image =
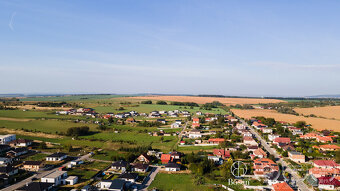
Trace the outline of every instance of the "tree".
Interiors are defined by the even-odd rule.
[[[45,142],[41,142],[39,146],[40,149],[46,149],[47,147],[46,143]]]
[[[167,102],[165,101],[157,101],[156,104],[161,105],[167,105]]]
[[[233,160],[231,159],[230,159],[227,161],[223,164],[222,164],[220,168],[221,168],[220,171],[220,175],[226,180],[230,178],[232,178],[232,176],[231,169],[233,164]]]
[[[336,154],[336,162],[339,163],[340,163],[340,151],[337,151]]]
[[[296,126],[294,127],[301,128],[303,129],[306,125],[306,122],[304,121],[297,121],[294,125]]]
[[[152,104],[152,101],[151,100],[147,100],[145,101],[141,101],[141,104]]]
[[[161,143],[163,143],[164,139],[163,135],[160,139]]]

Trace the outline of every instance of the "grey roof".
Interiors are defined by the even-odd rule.
[[[138,175],[137,173],[125,173],[121,174],[118,178],[127,179],[137,179]]]
[[[64,174],[65,173],[67,173],[67,171],[61,171],[57,170],[43,177],[44,178],[55,178],[60,176]]]
[[[49,190],[47,189],[53,186],[53,183],[49,183],[37,182],[32,182],[27,185],[21,187],[16,190],[21,191],[44,191]]]
[[[164,166],[167,168],[180,168],[181,166],[179,164],[173,163],[169,163]]]
[[[124,180],[120,179],[115,179],[111,181],[113,183],[110,185],[110,189],[122,189],[125,185],[126,182]]]
[[[119,167],[127,167],[128,166],[128,162],[124,161],[119,161],[112,163],[112,166]]]
[[[62,157],[66,155],[67,155],[67,154],[60,152],[56,152],[58,153],[54,153],[46,157]]]

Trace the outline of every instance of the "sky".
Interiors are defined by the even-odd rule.
[[[250,1],[220,0],[203,1],[197,0],[107,0],[96,1],[74,0],[70,1],[56,0],[18,0],[0,0],[0,94],[15,93],[112,93],[123,94],[146,93],[181,94],[212,94],[240,96],[305,96],[331,94],[340,94],[340,0],[278,0],[274,1],[264,0]]]

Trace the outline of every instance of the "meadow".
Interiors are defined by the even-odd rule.
[[[257,109],[247,110],[235,109],[230,110],[236,115],[240,117],[248,119],[252,117],[262,116],[268,118],[273,118],[277,121],[283,121],[291,123],[294,123],[298,121],[304,121],[308,124],[312,125],[311,127],[317,130],[325,130],[323,129],[333,130],[337,132],[340,132],[340,121],[338,120],[325,119],[321,118],[311,117],[298,116],[289,114],[278,113],[277,111],[273,110]]]
[[[192,175],[188,174],[172,174],[158,173],[151,185],[150,184],[149,188],[156,188],[163,191],[172,191],[170,190],[177,191],[200,191],[207,190],[208,186],[200,186],[194,183],[194,181]]]

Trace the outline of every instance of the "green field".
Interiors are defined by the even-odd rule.
[[[158,173],[151,185],[150,184],[149,189],[156,188],[163,191],[168,191],[172,190],[177,191],[196,191],[207,190],[207,186],[199,186],[195,184],[194,183],[192,175],[186,174],[168,174]]]
[[[38,153],[34,155],[32,155],[30,156],[25,158],[25,161],[40,161],[45,160],[45,157],[49,155],[48,154]]]
[[[91,128],[95,128],[96,125],[92,124],[82,123],[76,123],[67,121],[49,120],[39,120],[25,121],[27,122],[21,121],[12,121],[0,120],[0,127],[5,127],[11,129],[24,129],[32,131],[36,131],[46,133],[66,132],[68,128],[73,127],[88,126]]]
[[[57,102],[68,101],[83,101],[101,99],[107,99],[119,97],[123,97],[125,95],[67,95],[65,96],[51,96],[37,97],[33,97],[21,98],[20,101],[53,101]]]
[[[41,118],[50,119],[86,119],[86,117],[85,116],[81,116],[63,115],[56,115],[54,111],[36,111],[32,110],[28,111],[16,110],[0,110],[0,117],[9,118],[28,119],[43,119]],[[0,122],[1,124],[1,120]]]
[[[109,164],[110,163],[100,162],[90,162],[92,163],[87,162],[85,163],[80,165],[72,168],[71,170],[68,170],[68,175],[71,176],[77,176],[81,179],[83,180],[87,180],[91,178],[101,170],[102,170],[108,166]]]

